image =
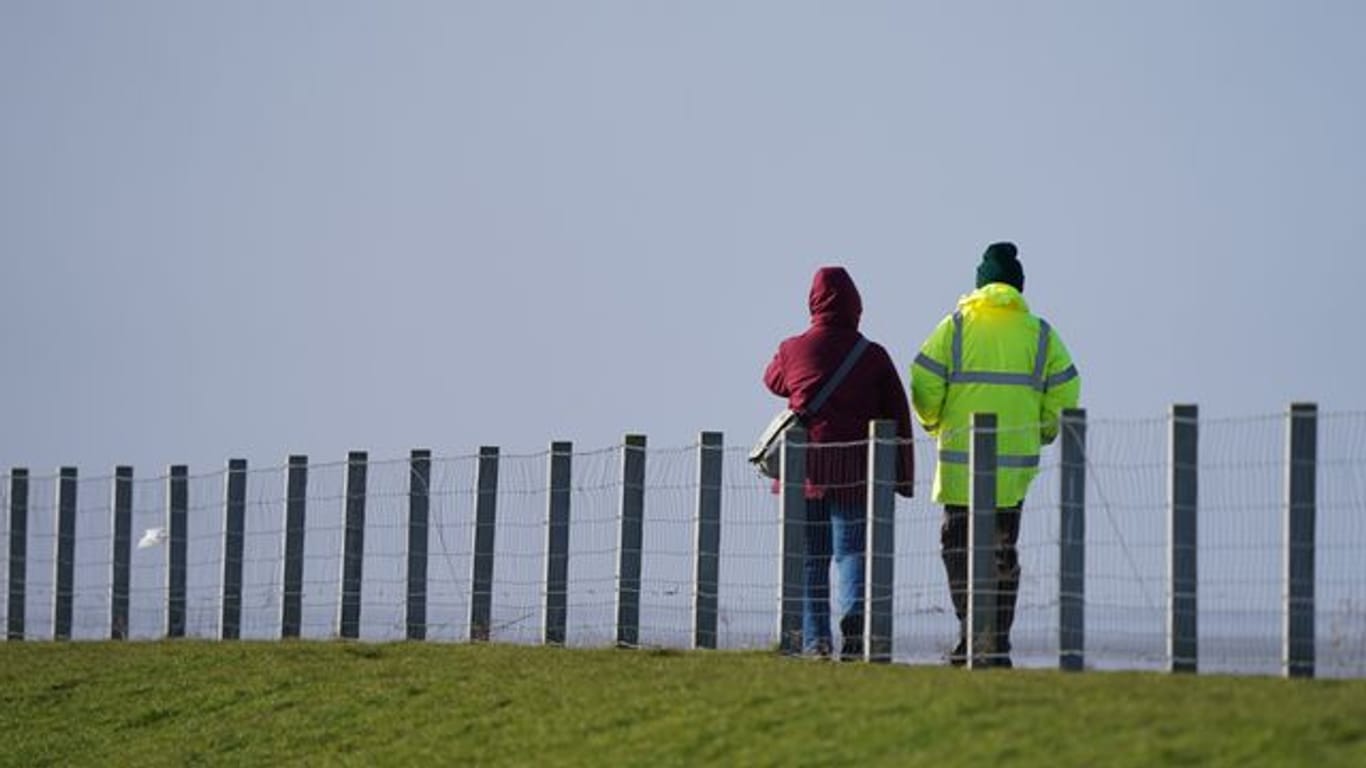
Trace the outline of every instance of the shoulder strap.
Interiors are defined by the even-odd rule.
[[[833,373],[810,403],[805,411],[805,415],[809,416],[815,414],[847,375],[869,343],[866,337],[860,336],[837,370]]]

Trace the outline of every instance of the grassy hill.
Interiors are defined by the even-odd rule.
[[[1315,681],[1126,673],[1063,674],[1051,671],[957,669],[811,662],[760,653],[575,650],[501,645],[371,644],[332,642],[14,643],[0,644],[0,765],[333,765],[986,765],[1366,765],[1366,681]]]

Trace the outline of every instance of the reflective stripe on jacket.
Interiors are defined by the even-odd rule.
[[[959,299],[957,310],[941,322],[924,343],[911,369],[912,408],[925,430],[938,438],[938,458],[933,490],[934,501],[941,504],[966,505],[969,500],[968,464],[971,414],[977,411],[998,414],[998,508],[1021,503],[1039,467],[1040,447],[1056,438],[1061,410],[1077,406],[1080,392],[1080,377],[1059,335],[1042,319],[1032,314],[1019,290],[1001,283],[991,283]]]

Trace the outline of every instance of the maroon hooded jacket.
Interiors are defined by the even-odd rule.
[[[898,451],[897,493],[908,498],[913,494],[914,466],[910,412],[906,391],[886,349],[871,340],[859,359],[817,413],[804,419],[808,434],[806,496],[860,503],[866,501],[867,443],[870,419],[894,420],[902,444]],[[815,273],[809,296],[811,327],[802,334],[782,341],[765,374],[764,382],[775,395],[788,398],[788,407],[801,414],[861,336],[858,330],[862,309],[860,294],[843,267],[822,267]]]

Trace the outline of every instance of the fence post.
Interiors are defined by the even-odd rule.
[[[479,449],[473,561],[470,624],[470,641],[488,641],[491,636],[491,617],[494,562],[499,456],[499,448],[492,446],[484,446]]]
[[[888,420],[876,420],[869,423],[867,515],[869,521],[866,577],[867,608],[865,614],[865,658],[870,662],[890,662],[892,658],[894,630],[893,622],[894,612],[893,596],[895,549],[895,488],[897,477],[899,447],[895,422]]]
[[[308,457],[303,455],[290,455],[288,459],[284,541],[284,558],[281,634],[282,638],[297,638],[301,636],[302,613],[302,602],[308,481]]]
[[[620,502],[620,524],[618,550],[617,617],[616,643],[620,647],[635,647],[639,645],[639,625],[644,493],[646,453],[646,439],[645,435],[629,434],[624,436],[622,451],[622,494]]]
[[[53,635],[55,640],[69,640],[72,635],[77,496],[78,490],[77,467],[63,467],[59,469],[57,507],[54,594]]]
[[[550,445],[547,520],[546,588],[543,623],[544,635],[543,642],[548,645],[563,645],[566,640],[568,573],[572,463],[572,443],[567,441],[554,441]]]
[[[223,563],[222,610],[220,633],[221,639],[230,640],[240,639],[241,631],[244,539],[247,472],[247,461],[243,459],[229,459],[225,481],[224,549]]]
[[[1059,614],[1059,665],[1061,670],[1078,671],[1084,669],[1085,649],[1084,619],[1085,603],[1085,562],[1086,410],[1078,408],[1063,410],[1060,425],[1061,446]]]
[[[9,571],[7,607],[7,641],[21,641],[25,639],[25,620],[27,545],[27,522],[29,479],[29,471],[25,468],[11,468],[10,477]]]
[[[995,564],[996,489],[998,460],[997,449],[997,416],[993,413],[973,413],[972,417],[969,468],[970,482],[968,540],[968,596],[967,667],[990,666],[1001,649],[996,647],[997,592],[998,586]]]
[[[1168,648],[1170,672],[1196,672],[1198,664],[1197,562],[1198,546],[1197,534],[1198,488],[1198,407],[1192,404],[1171,405],[1169,525],[1170,529],[1170,590]]]
[[[427,619],[429,522],[431,450],[415,449],[410,452],[408,553],[407,562],[407,590],[406,637],[410,640],[426,640]]]
[[[1287,438],[1287,460],[1285,538],[1286,553],[1283,660],[1285,676],[1312,678],[1315,674],[1315,555],[1317,434],[1317,406],[1312,403],[1294,403],[1290,405]]]
[[[719,432],[701,432],[698,459],[699,472],[696,541],[694,641],[694,648],[716,649],[718,642],[719,550],[720,546],[723,467],[723,435]]]
[[[116,466],[114,472],[112,514],[112,527],[113,533],[111,559],[112,563],[110,637],[115,641],[129,638],[131,552],[132,538],[133,466]]]
[[[187,548],[188,540],[187,524],[188,508],[188,467],[184,465],[173,465],[169,467],[168,484],[168,525],[169,537],[167,557],[167,638],[185,637],[186,621]]]
[[[805,592],[804,571],[806,556],[807,511],[804,491],[807,459],[807,432],[802,426],[792,426],[783,434],[780,465],[780,498],[781,520],[779,646],[781,652],[787,654],[800,654],[803,649],[803,632],[802,621]]]
[[[344,639],[358,639],[360,631],[363,573],[366,494],[367,453],[362,451],[348,452],[345,498],[344,540],[343,544],[339,626],[339,636]]]

